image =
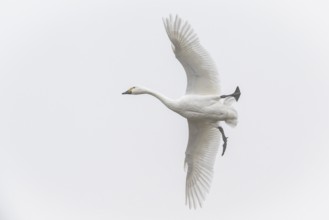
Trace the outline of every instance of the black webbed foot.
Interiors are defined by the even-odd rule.
[[[222,156],[223,156],[226,150],[227,145],[227,141],[228,137],[226,137],[224,132],[223,128],[219,126],[218,128],[222,135],[223,143],[224,141],[223,145],[223,149]]]
[[[230,97],[230,96],[235,98],[236,101],[238,101],[241,94],[239,87],[237,87],[235,91],[233,91],[235,92],[229,95],[223,95],[219,97],[222,98]]]

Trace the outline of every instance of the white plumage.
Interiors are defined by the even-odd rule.
[[[224,135],[223,130],[219,125],[219,121],[224,121],[229,125],[234,127],[237,123],[237,113],[231,105],[234,100],[238,100],[240,94],[239,87],[232,95],[224,95],[220,96],[219,80],[216,66],[207,52],[200,44],[197,36],[192,29],[189,24],[177,16],[174,19],[171,15],[169,18],[163,20],[166,31],[172,44],[172,48],[176,57],[184,67],[187,77],[187,83],[186,94],[177,100],[173,100],[158,93],[142,87],[133,87],[122,94],[148,94],[154,96],[170,109],[176,112],[188,120],[189,134],[188,145],[186,150],[185,167],[187,166],[186,189],[186,204],[190,207],[201,207],[209,191],[213,175],[213,169],[221,137],[221,135],[224,141],[224,154],[226,146],[226,138]],[[225,98],[222,103],[221,98]]]
[[[172,43],[172,47],[176,57],[180,62],[183,66],[186,72],[187,76],[187,85],[186,94],[190,94],[209,95],[219,94],[219,83],[217,70],[215,65],[211,58],[207,52],[201,45],[197,36],[191,27],[187,22],[183,22],[177,15],[175,19],[171,16],[167,19],[163,19],[163,20],[168,36]]]

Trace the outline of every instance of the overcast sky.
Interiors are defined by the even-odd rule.
[[[322,220],[329,218],[329,39],[329,1],[304,0],[300,1],[286,0],[265,1],[261,0],[199,1],[156,1],[146,0],[132,1],[22,0],[13,1],[1,0],[0,5],[0,220],[66,220],[187,219],[264,220],[279,219],[300,220],[313,219]],[[243,92],[236,107],[239,113],[239,124],[235,129],[223,127],[229,137],[227,150],[224,157],[218,155],[211,190],[202,209],[190,211],[185,205],[185,174],[183,166],[188,135],[186,120],[165,108],[158,100],[148,96],[121,96],[122,92],[135,85],[145,86],[156,90],[172,98],[177,98],[184,94],[186,83],[184,70],[173,54],[161,20],[170,13],[177,14],[189,21],[205,47],[216,62],[220,73],[222,92],[231,93],[238,84]]]

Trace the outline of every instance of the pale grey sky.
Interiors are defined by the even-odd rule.
[[[0,220],[70,220],[181,219],[269,220],[274,219],[305,220],[310,219],[329,219],[329,115],[329,1],[302,0],[250,1],[237,0],[227,1],[145,1],[84,1],[62,0],[56,1],[0,1]],[[229,141],[225,157],[218,156],[211,190],[202,209],[190,211],[184,204],[185,174],[183,168],[184,154],[187,143],[187,125],[184,119],[165,108],[159,101],[147,96],[122,96],[121,92],[134,85],[147,86],[175,99],[185,92],[185,73],[173,54],[161,20],[170,13],[177,14],[190,22],[205,47],[216,62],[221,76],[222,92],[232,92],[238,84],[243,93],[236,107],[239,113],[239,125],[234,129],[225,127]]]

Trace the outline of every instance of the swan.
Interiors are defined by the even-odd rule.
[[[185,154],[184,168],[187,168],[185,202],[190,208],[202,207],[206,195],[209,191],[213,175],[213,169],[221,137],[223,140],[223,147],[222,156],[224,155],[227,143],[227,138],[224,133],[223,128],[218,124],[222,121],[233,127],[237,125],[237,111],[232,107],[232,103],[238,101],[241,93],[239,87],[230,95],[220,95],[219,80],[217,69],[213,61],[207,52],[200,44],[197,36],[194,32],[189,23],[183,20],[176,14],[175,19],[171,14],[169,18],[163,19],[164,26],[171,43],[172,48],[176,57],[183,66],[187,76],[187,86],[185,95],[176,100],[167,97],[155,91],[142,87],[133,86],[121,94],[135,95],[146,94],[153,96],[162,102],[166,107],[187,119],[189,131],[189,135],[187,147]]]

